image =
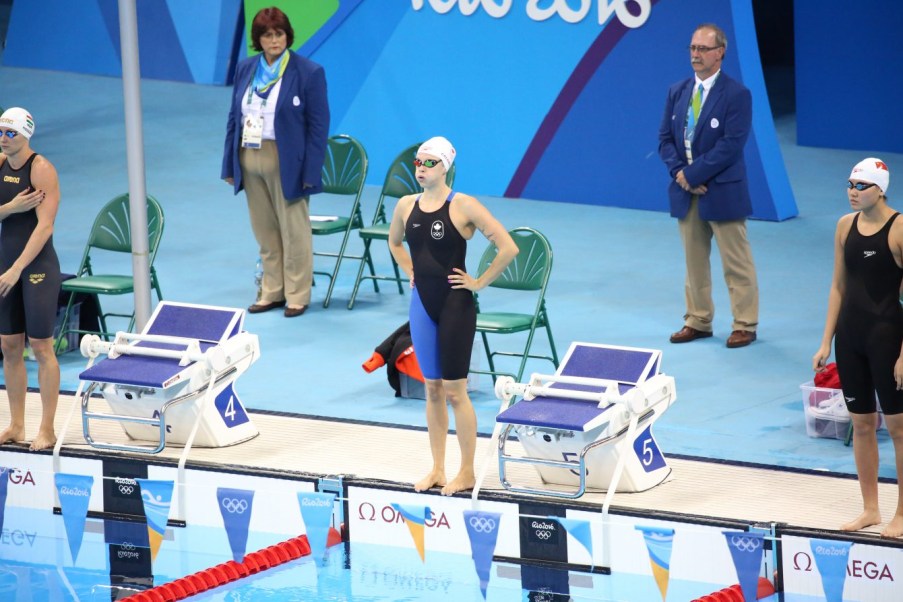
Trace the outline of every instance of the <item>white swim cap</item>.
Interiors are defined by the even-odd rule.
[[[429,139],[419,147],[417,154],[427,154],[438,157],[442,162],[447,172],[455,160],[456,152],[450,141],[443,137],[438,136]]]
[[[854,179],[876,184],[886,196],[889,183],[889,171],[886,163],[877,158],[866,158],[855,165],[852,170],[849,179]]]
[[[3,112],[0,116],[0,127],[4,127],[15,131],[23,135],[26,139],[30,139],[34,132],[35,126],[33,118],[25,109],[17,107],[12,107]]]

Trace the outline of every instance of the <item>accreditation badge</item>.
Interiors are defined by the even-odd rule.
[[[263,119],[262,115],[247,115],[244,119],[242,131],[242,147],[246,148],[259,149],[261,146],[263,130]]]

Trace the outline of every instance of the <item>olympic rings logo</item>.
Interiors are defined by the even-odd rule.
[[[757,538],[753,538],[737,535],[731,536],[731,545],[741,552],[755,552],[762,544],[762,540]]]
[[[118,488],[119,488],[120,493],[123,495],[130,495],[134,492],[134,488],[132,485],[120,484]]]
[[[140,557],[140,553],[136,550],[136,546],[129,542],[124,542],[119,545],[119,549],[117,552],[117,557],[122,560],[138,560]]]
[[[541,540],[548,540],[550,539],[552,535],[552,531],[542,530],[537,530],[535,533],[536,537]]]
[[[221,502],[222,507],[228,512],[232,514],[242,514],[247,510],[248,506],[247,501],[243,499],[223,498]]]
[[[476,516],[471,516],[469,520],[470,526],[476,531],[480,533],[490,533],[496,530],[497,526],[495,519]]]

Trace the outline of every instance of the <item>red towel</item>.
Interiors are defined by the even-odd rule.
[[[826,365],[824,370],[815,374],[814,379],[814,383],[816,387],[822,388],[841,389],[841,382],[837,370],[836,363],[833,362]]]

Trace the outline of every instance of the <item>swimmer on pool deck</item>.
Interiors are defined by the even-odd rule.
[[[52,235],[60,197],[57,173],[53,165],[30,148],[30,141],[35,129],[34,119],[26,110],[14,106],[0,115],[0,239],[0,342],[2,346],[4,375],[10,410],[10,424],[0,435],[0,443],[25,441],[25,402],[27,387],[27,373],[23,358],[26,335],[38,364],[38,379],[43,413],[38,432],[30,446],[31,451],[46,449],[55,445],[54,419],[59,395],[60,369],[55,355],[53,334],[56,318],[61,279],[59,262],[53,246]]]
[[[456,152],[449,140],[435,136],[420,146],[415,159],[416,177],[423,190],[422,194],[404,196],[397,203],[390,226],[389,245],[393,257],[411,280],[412,294],[409,315],[414,348],[425,379],[427,422],[433,465],[429,473],[414,486],[417,492],[441,485],[443,496],[473,488],[475,484],[474,461],[477,428],[476,417],[466,387],[476,324],[476,312],[473,293],[487,286],[499,276],[518,253],[518,248],[507,231],[480,202],[470,196],[452,191],[446,183],[446,173],[454,161]],[[499,251],[486,271],[478,278],[468,275],[465,264],[466,243],[478,229]],[[445,471],[445,449],[449,423],[447,403],[451,405],[455,416],[455,427],[461,454],[461,469],[451,481],[447,481]],[[406,238],[410,253],[403,246]]]

